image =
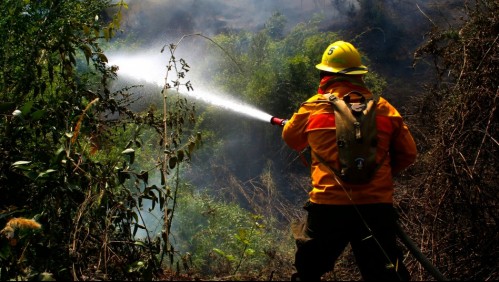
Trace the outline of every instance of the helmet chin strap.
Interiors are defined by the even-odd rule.
[[[344,74],[348,74],[349,72],[358,71],[363,71],[367,70],[367,68],[359,67],[349,67],[351,68],[347,68],[340,71],[337,73]]]

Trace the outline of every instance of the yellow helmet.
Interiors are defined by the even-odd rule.
[[[363,74],[369,72],[366,66],[362,65],[360,55],[356,48],[351,44],[347,42],[341,41],[336,41],[328,46],[323,54],[321,63],[316,65],[317,69],[329,72],[336,73],[346,74],[350,75]]]

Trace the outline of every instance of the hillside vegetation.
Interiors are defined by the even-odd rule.
[[[499,4],[495,1],[479,1],[465,4],[466,20],[461,25],[443,29],[435,28],[429,33],[427,42],[415,52],[415,61],[419,64],[424,57],[435,66],[435,79],[416,100],[417,109],[411,118],[421,152],[418,163],[411,172],[415,178],[408,182],[407,196],[400,203],[406,213],[406,223],[412,237],[420,240],[421,246],[448,277],[454,280],[497,280],[498,239],[497,235],[498,213],[498,160],[499,154],[498,127],[499,63],[499,18],[497,14]]]

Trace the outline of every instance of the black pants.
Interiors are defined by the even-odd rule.
[[[321,205],[308,202],[304,208],[308,211],[307,220],[300,225],[294,225],[294,231],[297,247],[295,261],[298,277],[303,281],[319,281],[321,276],[327,272],[332,271],[335,263],[346,247],[350,243],[358,266],[364,280],[395,281],[406,281],[410,279],[409,273],[402,261],[402,255],[397,246],[395,229],[396,215],[392,205],[388,204],[356,205],[358,206]]]

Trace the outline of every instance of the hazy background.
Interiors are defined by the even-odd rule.
[[[427,76],[424,64],[413,70],[413,53],[424,40],[424,36],[433,24],[449,24],[453,20],[447,16],[454,7],[456,0],[438,1],[419,0],[415,1],[403,0],[381,1],[353,0],[248,0],[129,0],[129,9],[124,11],[122,24],[123,36],[132,36],[135,40],[124,53],[131,60],[135,54],[148,54],[151,61],[157,64],[161,62],[160,49],[166,44],[176,43],[183,35],[198,33],[210,37],[223,32],[259,31],[274,12],[279,12],[287,18],[287,30],[291,29],[301,22],[308,22],[315,15],[322,15],[321,30],[339,32],[346,41],[350,41],[370,58],[369,66],[371,70],[378,72],[390,78],[385,96],[394,100],[398,103],[405,103],[396,90],[402,86],[406,87],[408,82],[415,91],[419,86],[419,82]],[[183,40],[182,47],[176,51],[178,55],[186,59],[192,68],[192,74],[195,78],[202,70],[196,69],[196,61],[208,55],[202,47],[207,41],[199,37],[191,37]],[[459,14],[453,10],[454,16]]]

